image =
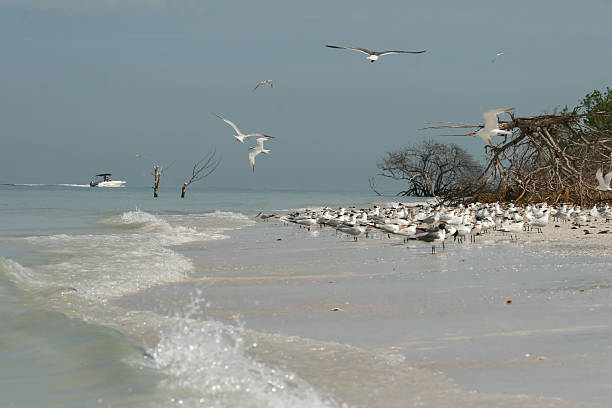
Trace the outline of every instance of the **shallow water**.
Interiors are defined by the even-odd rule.
[[[335,406],[334,401],[324,397],[293,373],[259,363],[244,352],[242,328],[209,319],[192,320],[184,309],[179,315],[132,311],[114,306],[109,302],[123,295],[137,293],[156,286],[186,280],[193,268],[192,260],[172,249],[175,245],[196,242],[228,240],[227,232],[253,225],[253,216],[258,210],[289,208],[313,195],[296,192],[208,191],[191,190],[186,200],[166,195],[154,201],[149,188],[92,189],[82,186],[0,186],[0,352],[5,363],[0,366],[0,405],[24,407],[51,406],[228,406]],[[328,194],[322,201],[345,200],[350,194]],[[194,293],[190,302],[202,302]]]
[[[70,186],[0,186],[0,358],[10,364],[0,364],[0,405],[23,407],[53,406],[362,407],[579,407],[605,406],[612,398],[605,387],[609,371],[610,254],[596,245],[583,248],[553,243],[527,246],[508,241],[501,246],[486,239],[476,245],[451,245],[432,258],[427,249],[374,240],[349,241],[327,230],[307,230],[275,223],[254,222],[256,213],[324,205],[365,207],[383,199],[364,193],[215,191],[191,190],[187,200],[166,196],[154,201],[148,188],[101,190]],[[547,381],[516,381],[536,375]]]

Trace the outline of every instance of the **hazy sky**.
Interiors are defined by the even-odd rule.
[[[222,157],[221,167],[198,186],[318,189],[367,189],[368,177],[377,173],[376,164],[386,152],[433,136],[435,132],[418,130],[433,121],[482,122],[481,112],[497,107],[514,107],[518,115],[538,114],[563,105],[575,106],[586,93],[612,85],[612,2],[608,0],[574,1],[456,1],[316,1],[86,0],[0,0],[0,183],[87,183],[93,173],[109,171],[130,185],[151,185],[153,163],[164,165],[177,161],[162,178],[162,185],[179,187],[190,174],[193,163],[215,148]],[[254,139],[241,144],[232,137],[232,129],[212,114],[216,112],[236,122],[246,132],[261,131],[277,138],[265,144],[272,154],[257,156],[255,175],[250,171],[247,156]],[[378,49],[428,50],[425,54],[385,56],[370,64],[363,53],[325,48],[326,43]],[[482,158],[483,142],[475,137],[437,137],[438,141],[459,143],[477,158]],[[274,88],[263,87],[252,93],[253,86],[264,79],[274,79]],[[498,51],[507,52],[494,63],[490,61]]]

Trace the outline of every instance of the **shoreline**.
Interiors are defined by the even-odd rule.
[[[516,242],[495,231],[477,237],[476,243],[457,244],[448,239],[445,249],[432,256],[427,246],[405,245],[399,239],[360,238],[357,242],[337,235],[328,228],[307,230],[293,225],[284,225],[277,220],[264,222],[228,234],[231,239],[187,244],[175,248],[193,261],[195,269],[186,282],[162,286],[120,299],[121,307],[165,313],[168,304],[183,305],[195,288],[201,290],[208,305],[199,317],[232,324],[243,324],[249,336],[264,344],[279,336],[316,344],[310,348],[339,348],[334,354],[346,367],[329,368],[330,362],[308,349],[286,351],[282,357],[271,357],[272,350],[283,349],[277,344],[247,351],[259,359],[271,359],[347,406],[407,406],[415,394],[444,407],[448,398],[466,402],[449,406],[471,406],[498,401],[503,406],[604,407],[612,401],[612,351],[608,343],[612,329],[609,321],[612,254],[612,234],[595,234],[601,230],[612,229],[612,223],[599,222],[592,228],[571,229],[569,225],[551,221],[542,234],[532,232],[520,233]],[[438,397],[416,387],[410,396],[401,389],[378,383],[381,394],[365,391],[373,380],[367,370],[376,360],[382,365],[374,370],[377,374],[398,376],[398,370],[413,370],[423,376],[439,372],[444,384]],[[364,361],[362,366],[337,357],[353,349]],[[334,370],[354,377],[349,385]]]

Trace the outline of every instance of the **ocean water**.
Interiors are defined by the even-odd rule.
[[[185,281],[194,267],[192,261],[172,248],[176,245],[230,239],[228,232],[236,233],[254,224],[254,214],[312,206],[368,205],[381,200],[371,193],[224,190],[191,188],[186,199],[180,199],[178,191],[161,191],[159,199],[153,199],[150,187],[97,188],[75,185],[2,185],[0,189],[0,362],[0,407],[80,407],[89,406],[138,407],[195,406],[236,407],[331,407],[339,405],[288,370],[258,362],[246,352],[244,328],[239,324],[232,324],[185,312],[174,314],[126,311],[112,302],[119,297],[139,293],[156,286]],[[189,301],[195,311],[204,300],[196,290]]]

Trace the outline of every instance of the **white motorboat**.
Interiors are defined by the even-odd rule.
[[[121,187],[125,185],[127,181],[117,180],[111,180],[110,176],[113,174],[107,173],[101,173],[103,174],[98,174],[94,177],[90,183],[90,187]]]

